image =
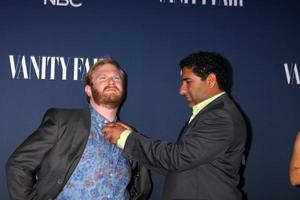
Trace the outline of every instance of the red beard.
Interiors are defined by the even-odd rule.
[[[103,92],[99,92],[97,89],[92,86],[92,95],[94,100],[96,104],[108,106],[112,108],[116,108],[120,105],[124,98],[124,93],[123,89],[121,92],[118,88],[114,87],[110,87],[108,86],[103,89]]]

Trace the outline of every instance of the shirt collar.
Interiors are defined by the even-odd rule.
[[[222,92],[209,98],[195,105],[194,105],[192,109],[193,109],[191,118],[190,118],[189,122],[202,110],[210,103],[220,96],[226,93],[224,92]]]

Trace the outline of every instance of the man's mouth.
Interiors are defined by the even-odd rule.
[[[103,90],[105,91],[119,91],[118,88],[114,87],[108,87]]]
[[[185,94],[185,98],[187,101],[191,101],[191,100],[190,96],[186,95]]]

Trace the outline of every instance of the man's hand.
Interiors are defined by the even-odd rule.
[[[132,128],[127,125],[126,125],[122,123],[118,122],[116,123],[110,123],[106,125],[102,128],[102,132],[104,135],[105,139],[114,144],[116,144],[118,140],[119,139],[122,132],[127,129],[131,131],[132,131]]]

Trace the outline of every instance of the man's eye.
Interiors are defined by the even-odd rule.
[[[113,80],[119,81],[121,79],[119,78],[121,77],[117,76],[113,78],[115,79]]]
[[[102,82],[107,80],[107,77],[105,76],[100,76],[96,78],[97,81],[101,81]]]

